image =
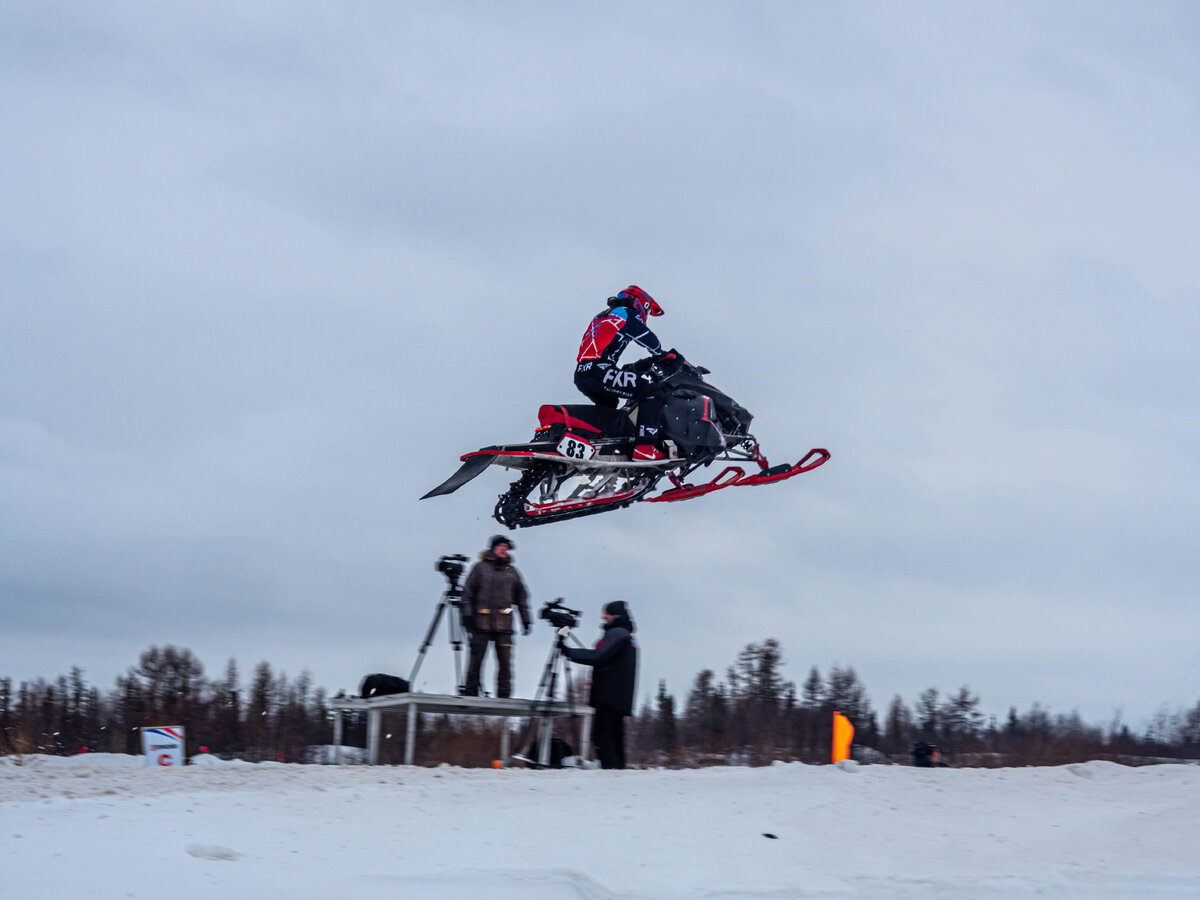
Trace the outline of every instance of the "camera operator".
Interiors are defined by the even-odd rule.
[[[512,675],[511,666],[514,632],[513,609],[519,610],[524,634],[528,635],[533,625],[527,601],[528,592],[509,552],[515,545],[504,535],[494,535],[489,542],[489,549],[483,552],[479,561],[473,565],[465,581],[462,599],[462,614],[464,625],[470,636],[470,659],[463,694],[477,697],[480,687],[480,672],[489,643],[494,643],[497,662],[496,697],[510,698]]]
[[[594,667],[589,702],[594,709],[593,736],[597,755],[603,769],[625,769],[624,718],[632,714],[636,677],[638,646],[633,634],[635,626],[625,601],[614,601],[606,604],[602,613],[604,633],[593,649],[567,647],[562,636],[558,640],[565,656],[572,661]]]

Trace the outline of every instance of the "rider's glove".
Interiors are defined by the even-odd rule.
[[[532,632],[532,626],[529,622],[524,622],[522,628],[522,635],[527,636]]]

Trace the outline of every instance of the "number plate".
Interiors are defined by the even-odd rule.
[[[596,448],[583,439],[568,433],[557,445],[557,452],[566,457],[577,460],[584,460],[591,459],[596,453]]]

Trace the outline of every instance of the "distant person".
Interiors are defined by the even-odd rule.
[[[912,751],[913,765],[917,767],[948,767],[943,760],[941,749],[936,745],[921,741],[914,743]]]
[[[463,693],[468,696],[478,696],[480,689],[480,672],[489,644],[494,644],[497,663],[496,697],[503,698],[511,697],[512,673],[512,650],[515,632],[513,609],[519,611],[523,634],[528,635],[533,625],[528,604],[528,592],[519,572],[513,564],[510,552],[515,546],[510,539],[502,535],[494,535],[489,542],[489,547],[471,568],[464,584],[461,609],[464,625],[470,636],[470,659]]]
[[[633,635],[635,627],[626,603],[618,600],[605,605],[602,615],[604,632],[593,649],[567,647],[560,636],[560,644],[566,657],[572,661],[594,667],[589,702],[594,709],[593,738],[597,756],[603,769],[625,769],[624,719],[632,714],[635,693],[638,647]]]

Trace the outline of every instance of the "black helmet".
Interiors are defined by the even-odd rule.
[[[507,537],[501,534],[496,534],[491,537],[489,541],[489,550],[493,550],[501,543],[506,544],[510,549],[515,549],[515,545],[513,541]]]

